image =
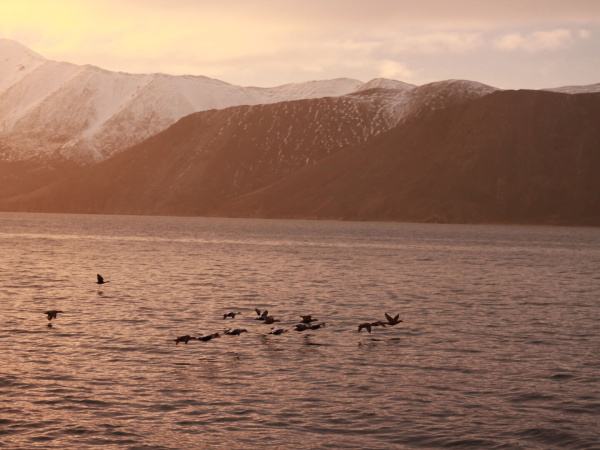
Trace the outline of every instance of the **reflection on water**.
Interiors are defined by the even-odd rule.
[[[600,315],[598,304],[600,285],[600,230],[587,228],[469,226],[54,215],[0,214],[0,298],[4,307],[0,339],[4,355],[0,363],[0,446],[8,448],[83,448],[94,447],[159,448],[248,447],[419,448],[427,447],[594,448],[600,440],[597,424],[600,412]],[[288,332],[278,336],[268,334],[270,326],[256,320],[254,308],[267,309]],[[384,313],[399,314],[404,323],[357,333],[360,322],[384,320]],[[292,331],[303,314],[312,314],[327,326],[313,331]],[[222,338],[176,345],[173,338],[187,334],[195,336],[220,331]],[[49,329],[44,310],[64,310]],[[221,332],[235,325],[249,330],[239,336],[226,336]],[[235,319],[222,319],[229,310],[242,311]],[[112,282],[98,287],[97,272]]]

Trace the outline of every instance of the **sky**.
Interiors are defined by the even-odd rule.
[[[394,79],[417,85],[450,79],[461,79],[477,81],[502,89],[535,89],[600,83],[600,0],[51,0],[0,0],[0,38],[14,39],[48,59],[98,66],[108,70],[135,73],[166,73],[176,75],[203,75],[237,85],[270,87],[313,80],[352,78],[365,82],[378,77]]]

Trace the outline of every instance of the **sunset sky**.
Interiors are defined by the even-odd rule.
[[[391,78],[419,85],[447,79],[475,80],[500,88],[542,88],[600,83],[600,0],[218,0],[0,0],[0,38],[15,39],[48,59],[95,65],[112,71],[204,75],[242,86],[275,86],[287,83],[346,77],[365,81],[379,77]]]

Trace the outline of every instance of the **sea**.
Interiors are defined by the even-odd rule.
[[[0,447],[8,449],[266,449],[600,449],[600,228],[426,224],[163,217],[1,213],[0,218]],[[358,324],[386,321],[386,313],[403,321],[358,332]],[[319,329],[294,330],[303,315],[310,315]],[[220,333],[209,341],[174,342],[178,336],[199,336]],[[254,309],[265,310],[278,321],[269,325],[258,319]],[[237,336],[223,333],[231,327],[248,330]],[[269,334],[274,325],[289,331],[279,335]],[[47,310],[63,311],[48,321]],[[234,318],[222,318],[228,311],[241,312]],[[99,273],[107,283],[96,284]]]

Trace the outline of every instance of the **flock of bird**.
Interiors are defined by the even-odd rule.
[[[301,321],[292,327],[295,331],[300,332],[307,330],[316,330],[325,326],[325,322],[317,323],[318,319],[312,317],[312,315],[301,315]],[[399,314],[393,317],[386,313],[385,314],[387,321],[378,321],[362,323],[358,325],[358,332],[365,328],[370,334],[373,327],[379,326],[383,327],[396,325],[404,321],[399,319]],[[209,341],[215,338],[220,338],[220,332],[209,333],[196,337],[189,335],[180,336],[174,339],[176,346],[182,341],[185,345],[191,340]],[[258,316],[254,319],[262,321],[266,324],[272,324],[276,322],[280,322],[280,320],[268,314],[268,310],[262,310],[255,308],[256,315]],[[248,330],[244,328],[230,328],[222,332],[226,335],[240,335]],[[272,327],[268,334],[279,335],[287,332],[290,330],[276,326]],[[231,311],[224,314],[223,319],[234,318],[243,313]]]
[[[386,322],[382,320],[362,323],[358,325],[358,333],[365,328],[370,334],[373,327],[379,327],[394,326],[404,321],[399,319],[399,313],[393,317],[386,312],[385,314]],[[292,327],[295,331],[300,332],[307,330],[316,330],[325,326],[325,322],[317,323],[318,319],[312,317],[312,315],[301,315],[301,321]],[[185,345],[191,340],[207,341],[221,337],[219,332],[209,333],[196,337],[189,335],[180,336],[174,339],[176,346],[182,341]],[[268,314],[267,310],[254,309],[258,317],[254,318],[267,324],[273,324],[281,321]],[[61,310],[49,310],[44,312],[49,321],[48,326],[52,328],[51,320],[56,319],[58,314],[63,313]],[[247,331],[247,329],[234,327],[225,330],[222,334],[229,335],[239,335]],[[279,335],[290,331],[277,325],[272,327],[268,334]],[[224,320],[229,318],[234,319],[237,315],[241,315],[241,312],[229,311],[222,316]],[[101,275],[97,273],[97,284],[101,285],[107,283]]]

